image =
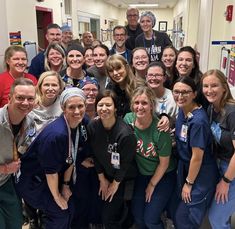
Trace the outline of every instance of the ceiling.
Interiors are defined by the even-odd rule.
[[[173,8],[176,4],[179,1],[177,0],[102,0],[105,2],[113,5],[120,8],[128,8],[129,4],[154,4],[158,3],[160,5],[156,8]]]

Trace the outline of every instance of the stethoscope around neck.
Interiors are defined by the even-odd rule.
[[[79,139],[79,128],[77,127],[75,140],[75,144],[73,144],[71,137],[71,130],[67,121],[66,117],[64,115],[64,117],[66,124],[68,132],[68,143],[69,141],[68,154],[66,159],[66,163],[70,165],[74,164],[74,167],[75,165],[77,154]]]

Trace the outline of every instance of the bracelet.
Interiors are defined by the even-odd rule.
[[[232,180],[231,180],[226,177],[225,176],[224,174],[222,177],[222,178],[225,183],[229,183],[228,184],[232,182]]]
[[[70,181],[63,181],[62,184],[65,185],[69,186],[70,185]]]
[[[192,186],[194,183],[188,180],[188,178],[186,178],[185,183],[190,186]]]

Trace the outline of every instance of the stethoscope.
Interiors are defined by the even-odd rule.
[[[70,165],[74,164],[74,168],[75,166],[75,165],[77,154],[79,139],[79,128],[77,127],[75,140],[75,144],[73,144],[71,137],[71,130],[68,124],[66,117],[64,115],[64,117],[66,124],[68,132],[68,140],[69,144],[68,151],[68,155],[66,159],[66,163]]]

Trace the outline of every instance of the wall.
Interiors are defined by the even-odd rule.
[[[210,43],[214,40],[231,40],[232,36],[235,36],[235,0],[225,0],[227,1],[214,0],[213,3],[212,23],[211,26],[211,36],[209,41]],[[219,68],[220,64],[220,53],[222,46],[215,46],[210,45],[208,69],[215,68]],[[224,13],[226,10],[226,6],[231,4],[234,5],[233,14],[233,21],[228,23],[225,19]],[[229,46],[225,46],[228,48],[231,48],[230,44]]]
[[[8,38],[7,25],[6,8],[5,0],[0,0],[0,6],[1,4],[0,11],[1,18],[0,23],[0,36],[1,40],[0,47],[0,72],[4,71],[3,70],[3,64],[4,54],[5,50],[8,45]]]

